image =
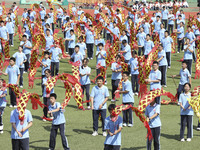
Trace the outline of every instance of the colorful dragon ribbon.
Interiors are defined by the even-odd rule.
[[[99,73],[93,80],[91,80],[94,84],[95,82],[97,78],[97,77],[102,76],[104,78],[104,82],[105,84],[106,74],[106,70],[108,69],[102,66],[99,67],[100,71],[100,75]]]
[[[77,78],[78,82],[80,79],[79,73],[80,61],[76,62],[73,62],[69,61],[69,64],[72,64],[72,72],[74,77]]]
[[[3,68],[7,67],[9,64],[10,55],[9,52],[10,54],[9,41],[5,41],[5,46],[4,50],[5,60],[4,58]]]
[[[171,49],[172,50],[171,53],[175,53],[176,46],[177,42],[177,35],[174,31],[172,34],[171,32],[171,37],[173,41],[173,43]]]
[[[199,78],[198,79],[200,78],[200,38],[198,38],[197,41],[197,52],[196,56],[197,56],[195,67],[196,71],[195,72],[195,79]]]

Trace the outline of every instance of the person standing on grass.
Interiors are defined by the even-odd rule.
[[[16,66],[18,66],[20,71],[20,81],[19,82],[20,88],[23,88],[23,76],[24,68],[24,64],[27,60],[26,55],[22,52],[23,48],[24,47],[20,46],[18,48],[19,52],[16,52],[13,56],[16,60]]]
[[[6,69],[5,73],[1,71],[0,72],[1,73],[6,76],[8,75],[9,79],[8,84],[13,84],[17,86],[18,86],[19,83],[20,75],[19,67],[16,65],[15,64],[16,59],[13,57],[11,57],[10,60],[10,64]],[[17,105],[16,100],[16,96],[13,90],[9,87],[10,102],[10,106],[9,106],[10,108],[15,107],[16,109]]]
[[[150,34],[147,34],[146,36],[146,40],[144,42],[144,51],[145,59],[149,58],[148,57],[149,52],[150,53],[154,46],[154,44],[152,40],[150,40]]]
[[[180,94],[179,100],[180,106],[181,123],[180,134],[180,138],[181,142],[184,142],[185,141],[184,136],[184,132],[186,124],[187,124],[187,141],[190,142],[193,135],[193,117],[194,113],[192,108],[189,103],[188,100],[191,96],[190,90],[191,88],[191,84],[189,83],[185,83],[184,86],[184,93]]]
[[[87,29],[85,34],[86,36],[86,41],[87,51],[88,57],[89,59],[93,59],[93,53],[94,49],[93,51],[94,43],[94,38],[95,34],[93,30],[93,26],[91,25],[89,25],[89,29]]]
[[[101,114],[102,126],[103,136],[107,136],[106,129],[104,128],[105,126],[106,111],[107,105],[107,101],[109,96],[109,92],[107,87],[103,85],[104,79],[102,76],[100,76],[96,78],[97,86],[93,87],[90,96],[91,102],[91,106],[93,118],[93,132],[92,136],[97,136],[98,134],[98,124],[99,114]]]
[[[45,50],[49,51],[51,48],[51,46],[53,46],[54,39],[52,35],[50,35],[50,30],[48,29],[46,29],[46,37],[45,35],[46,45]]]
[[[187,37],[186,42],[184,46],[184,60],[187,64],[187,68],[189,71],[191,75],[192,73],[192,61],[193,57],[194,47],[192,44],[189,43],[191,43],[189,37],[188,39]]]
[[[9,18],[7,24],[6,22],[6,27],[8,31],[9,35],[9,45],[13,47],[14,45],[13,39],[14,33],[14,26],[15,26],[12,21],[11,18]]]
[[[132,88],[131,82],[128,80],[129,74],[129,72],[123,72],[122,79],[123,77],[122,88],[123,89],[117,90],[116,89],[115,93],[123,94],[123,96],[122,101],[123,105],[129,105],[133,106],[134,104],[134,100]],[[133,125],[133,117],[132,110],[130,107],[128,110],[124,110],[123,113],[123,125],[125,128],[128,124],[128,127],[132,127]]]
[[[67,137],[65,135],[65,122],[66,124],[64,113],[61,106],[59,102],[56,102],[57,96],[55,93],[51,93],[50,96],[50,104],[48,108],[49,108],[48,114],[53,117],[52,125],[51,129],[50,138],[49,146],[49,150],[54,150],[56,145],[56,138],[58,130],[59,129],[61,137],[62,143],[64,150],[70,150],[68,143]]]
[[[97,49],[96,51],[100,51],[99,50],[98,44],[100,43],[104,43],[102,44],[105,45],[105,41],[102,37],[102,34],[100,33],[99,32],[95,41],[95,45]]]
[[[104,49],[104,47],[103,43],[99,43],[98,45],[99,49],[99,51],[96,51],[96,55],[97,61],[96,65],[99,66],[101,66],[105,68],[106,68],[106,61],[105,61],[107,53],[106,52]],[[99,67],[96,69],[96,74],[99,75],[100,74],[100,70]]]
[[[123,49],[119,52],[123,54],[125,61],[123,62],[128,63],[131,58],[131,49],[130,45],[129,45],[127,40],[124,40],[122,41]]]
[[[85,42],[83,40],[83,36],[81,36],[77,39],[79,40],[77,44],[75,45],[78,45],[80,48],[79,52],[80,50],[80,52],[83,56],[83,58],[87,58],[87,50]]]
[[[143,56],[144,54],[144,50],[145,52],[144,47],[144,45],[146,37],[146,35],[144,31],[143,32],[144,28],[142,27],[141,27],[137,35],[136,36],[138,40],[138,45],[139,51],[138,52],[138,56],[141,56],[141,51],[142,53]]]
[[[75,52],[70,56],[72,57],[70,57],[73,62],[79,62],[80,64],[81,65],[82,65],[82,61],[84,58],[81,52],[79,50],[80,48],[77,44],[75,47]]]
[[[112,120],[114,116],[112,116],[112,111],[115,109],[116,105],[114,104],[110,104],[108,108],[108,110],[110,114],[110,116],[108,116],[105,120],[105,127],[104,127],[107,132],[106,141],[105,139],[104,146],[104,150],[120,150],[121,142],[121,136],[122,124],[123,120],[122,122],[122,117],[120,116],[119,115],[115,121]]]
[[[184,23],[182,22],[181,21],[180,26],[177,30],[177,35],[178,33],[177,37],[178,45],[178,49],[177,53],[180,53],[180,48],[183,52],[184,44]]]
[[[12,150],[18,150],[20,149],[25,150],[29,150],[29,133],[28,129],[32,126],[33,119],[30,111],[26,109],[25,110],[25,114],[23,122],[20,120],[19,119],[19,113],[18,109],[15,109],[11,111],[10,119],[10,123],[12,124],[11,136],[12,142]]]
[[[160,112],[160,105],[158,104],[157,103],[155,99],[146,107],[145,113],[147,122],[148,122],[149,126],[150,127],[154,142],[154,150],[160,150],[160,131],[161,127]],[[151,150],[152,138],[151,140],[147,139],[147,150]]]
[[[74,30],[72,29],[71,28],[69,37],[67,37],[64,39],[68,41],[68,47],[70,57],[74,52],[75,44],[76,37],[74,33]]]

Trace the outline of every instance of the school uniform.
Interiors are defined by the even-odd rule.
[[[174,24],[174,20],[175,18],[173,14],[169,14],[168,17],[168,26],[169,36],[172,32],[173,34]]]
[[[43,79],[45,76],[45,71],[46,69],[50,69],[51,64],[51,60],[49,58],[47,59],[43,58],[45,59],[42,59],[42,63],[45,65],[47,65],[47,67],[43,66],[42,67],[42,77],[41,82],[42,88],[42,94],[43,96],[44,89],[44,85],[42,83],[43,83]]]
[[[114,35],[118,38],[119,38],[119,36],[120,32],[118,27],[113,27],[112,31]],[[114,37],[113,38],[114,40]]]
[[[141,33],[140,31],[136,36],[138,39],[138,46],[142,46],[143,47],[139,47],[138,56],[141,56],[141,51],[143,56],[144,54],[144,43],[146,38],[146,34],[143,32]]]
[[[187,64],[187,68],[189,71],[191,75],[192,73],[192,65],[193,53],[191,52],[187,49],[188,50],[184,51],[184,62],[185,60]],[[189,49],[193,50],[194,52],[194,46],[192,45],[190,45]],[[188,45],[184,45],[184,49],[186,49]]]
[[[178,52],[180,52],[180,49],[183,50],[184,44],[184,29],[185,28],[181,27],[177,29],[177,32],[180,32],[177,37],[178,47]],[[183,40],[180,40],[181,39]]]
[[[169,11],[167,9],[163,10],[162,10],[161,14],[162,12],[162,23],[164,23],[164,28],[167,29],[167,23]]]
[[[103,58],[103,56],[106,57],[107,56],[107,54],[105,50],[101,50],[101,51],[96,51],[96,56],[98,55],[98,57],[96,58],[97,59],[97,62],[96,65],[98,65],[99,66],[100,65],[100,66],[103,66],[104,68],[106,68],[106,61],[105,58]],[[96,72],[98,76],[100,74],[100,69],[99,68],[98,69],[96,69]],[[99,52],[101,53],[98,55]],[[100,56],[103,55],[103,56]]]
[[[111,31],[106,30],[106,40],[109,40],[111,44],[112,42],[112,37],[110,31],[112,32],[113,28],[113,23],[108,23],[110,24],[105,24],[105,26]]]
[[[125,36],[122,35],[122,37],[121,35],[119,40],[122,42],[124,40],[126,40],[128,43],[128,38],[125,34]],[[121,49],[125,48],[124,47],[123,43],[122,45],[121,43]]]
[[[58,8],[57,11],[58,12],[57,17],[57,21],[55,22],[59,23],[59,27],[60,29],[62,25],[61,24],[62,20],[63,10],[60,8]],[[58,27],[58,26],[57,25],[57,27]]]
[[[87,48],[86,49],[86,45],[83,41],[82,43],[77,43],[76,45],[80,46],[79,47],[79,51],[83,56],[84,59],[86,55],[85,51]]]
[[[131,82],[128,79],[125,83],[125,81],[122,82],[122,91],[128,91],[128,93],[123,94],[122,101],[123,104],[126,105],[132,105],[133,107],[134,103],[134,99],[133,95],[132,86]],[[133,118],[132,109],[130,108],[128,109],[123,111],[123,123],[128,124],[134,125],[133,124]]]
[[[166,77],[167,65],[166,54],[164,50],[160,51],[158,53],[158,58],[159,60],[162,56],[163,57],[159,62],[159,69],[161,72],[161,85],[166,85]]]
[[[6,69],[5,73],[7,73],[9,77],[9,79],[8,83],[11,84],[17,84],[17,79],[19,74],[20,75],[19,67],[17,65],[11,66],[9,65]],[[15,106],[16,104],[16,96],[13,90],[9,87],[10,102],[10,105]]]
[[[49,35],[50,36],[45,36],[46,41],[46,45],[45,50],[48,50],[49,51],[51,47],[52,46],[54,41],[53,36]]]
[[[93,87],[91,92],[90,96],[94,98],[93,103],[94,109],[92,110],[93,114],[93,129],[94,131],[98,131],[98,122],[99,114],[101,114],[102,126],[102,130],[104,133],[105,129],[104,127],[105,125],[106,111],[107,105],[106,103],[103,105],[101,109],[99,109],[99,107],[103,102],[105,99],[105,98],[109,97],[109,92],[107,87],[103,85],[100,89],[98,86]]]
[[[97,45],[97,50],[95,51],[99,51],[99,47],[98,44],[101,43],[105,46],[105,40],[103,39],[96,39],[95,42],[96,47]]]
[[[154,32],[159,32],[160,28],[161,30],[160,24],[161,26],[161,22],[156,20],[157,21],[155,21],[151,24],[154,25],[154,29],[153,32],[156,33]]]
[[[44,21],[44,17],[46,16],[46,12],[47,11],[43,10],[39,12],[40,14],[41,20]]]
[[[144,33],[146,34],[150,34],[150,24],[147,22],[146,22],[142,25],[144,29]]]
[[[57,48],[53,47],[52,47],[49,52],[52,53],[51,60],[51,76],[54,76],[54,66],[55,68],[55,75],[58,75],[59,69],[59,55],[63,53],[62,52],[60,48],[56,47]]]
[[[62,110],[61,111],[61,106],[59,102],[55,102],[54,105],[49,105],[48,109],[50,110],[48,111],[56,110],[54,109],[60,108],[60,110],[56,112],[51,113],[53,114],[52,128],[51,126],[50,140],[49,145],[50,150],[54,150],[55,148],[56,142],[56,138],[58,130],[59,129],[61,137],[62,143],[64,150],[68,150],[70,149],[68,145],[67,137],[65,135],[65,123],[66,123],[64,114]]]
[[[150,127],[154,142],[154,150],[160,150],[160,131],[161,127],[160,112],[160,105],[156,103],[153,106],[149,105],[147,106],[145,111],[145,115],[150,118],[151,117],[156,113],[158,114],[157,116],[149,121],[149,127]],[[151,150],[151,146],[152,140],[149,140],[148,138],[147,143],[147,150]]]
[[[193,122],[193,117],[194,113],[192,108],[189,109],[188,107],[190,107],[190,105],[188,101],[188,100],[191,96],[191,93],[185,94],[187,93],[182,93],[181,95],[180,93],[179,102],[180,103],[182,103],[183,107],[187,110],[182,110],[184,109],[180,108],[181,122],[180,135],[180,139],[183,139],[184,137],[184,132],[186,124],[187,122],[187,138],[192,138]]]
[[[164,38],[164,34],[166,30],[163,28],[164,29],[160,29],[159,32],[158,31],[160,41]]]
[[[93,54],[94,40],[94,33],[92,31],[88,30],[86,32],[86,42],[87,50],[88,58],[91,58],[89,59],[93,58]]]
[[[81,86],[83,91],[82,92],[84,96],[84,90],[86,90],[86,101],[89,101],[90,97],[89,91],[90,89],[90,82],[91,84],[90,79],[88,75],[82,76],[80,75],[80,80]],[[88,67],[81,66],[79,69],[80,74],[89,74],[91,73],[91,68],[87,66]],[[89,102],[87,102],[87,106],[89,106]]]
[[[130,65],[131,71],[131,77],[132,87],[133,93],[137,93],[139,92],[138,88],[139,90],[139,78],[138,77],[139,73],[138,69],[136,71],[135,68],[138,68],[138,61],[137,58],[132,58],[130,59],[128,64]]]
[[[144,45],[144,51],[145,59],[149,58],[148,57],[148,55],[151,51],[154,46],[154,45],[153,41],[149,40],[150,41],[145,40]]]
[[[78,52],[79,53],[74,52],[71,57],[71,58],[73,61],[74,62],[80,62],[80,65],[82,65],[83,56],[82,53]]]
[[[8,29],[9,37],[9,45],[14,45],[13,40],[14,30],[14,26],[13,22],[7,22],[6,25],[7,31]]]
[[[52,29],[53,33],[55,29],[54,26],[54,13],[52,12],[51,14],[49,11],[50,18],[50,22]]]
[[[129,44],[128,43],[125,47],[124,45],[123,51],[125,51],[123,54],[125,61],[125,63],[128,63],[131,58],[132,54],[131,56],[131,48]]]
[[[4,110],[6,106],[7,102],[6,99],[6,95],[5,97],[1,97],[0,100],[0,131],[3,131],[3,116]],[[2,95],[6,94],[7,96],[7,89],[5,88],[6,89],[3,88],[1,89],[0,90],[0,95]]]
[[[13,56],[15,59],[16,57],[16,66],[18,66],[20,71],[20,78],[19,85],[22,86],[23,86],[23,78],[24,66],[24,62],[21,66],[21,63],[25,61],[26,59],[27,61],[26,55],[23,53],[16,52]]]
[[[75,41],[76,37],[75,34],[71,35],[70,33],[69,38],[69,39],[73,39],[68,42],[69,55],[71,56],[74,52],[75,45]]]
[[[111,82],[112,86],[112,98],[113,100],[115,96],[114,92],[117,90],[119,83],[122,78],[121,72],[112,72],[112,77],[111,78],[112,82],[111,80],[112,84]],[[111,69],[112,70],[118,70],[122,68],[121,65],[115,62],[113,64],[112,62]]]
[[[0,37],[4,39],[4,40],[8,40],[9,37],[7,36],[8,30],[6,27],[7,26],[2,26],[4,27],[0,27]]]
[[[193,32],[189,32],[188,34],[188,31],[185,35],[185,38],[189,38],[190,40],[191,41],[195,39],[196,38],[194,33]],[[195,41],[191,42],[193,43],[189,43],[192,45],[193,49],[193,53],[192,54],[194,62],[196,62],[196,58],[195,49]]]
[[[69,39],[71,34],[70,35],[70,30],[73,28],[70,28],[66,27],[65,30],[65,39]],[[65,49],[67,53],[69,52],[68,47],[69,41],[67,40],[65,40]]]
[[[104,150],[120,150],[121,142],[121,131],[119,132],[115,135],[111,136],[108,134],[106,137],[104,144]],[[114,122],[113,122],[111,117],[109,115],[105,120],[105,130],[109,130],[112,134],[113,133],[117,130],[120,128],[118,127],[122,127],[122,117],[120,116],[118,116],[117,120]]]
[[[12,144],[12,150],[19,150],[20,148],[24,150],[28,150],[29,148],[29,133],[28,129],[22,133],[22,137],[21,138],[12,126],[11,134]],[[33,119],[30,111],[26,109],[25,110],[25,114],[23,124],[21,124],[21,121],[19,119],[19,113],[17,109],[15,109],[11,111],[10,119],[10,123],[15,123],[17,130],[20,131],[22,130],[22,128],[26,127],[28,124],[29,123],[33,121]]]

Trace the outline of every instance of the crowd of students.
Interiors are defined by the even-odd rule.
[[[112,85],[111,98],[112,103],[116,101],[115,97],[116,93],[122,94],[122,104],[127,105],[134,105],[134,96],[138,96],[139,90],[139,85],[138,56],[144,56],[146,60],[149,54],[154,47],[152,35],[159,34],[159,50],[157,60],[153,62],[152,69],[148,79],[144,80],[150,84],[150,90],[159,89],[162,87],[167,87],[167,79],[166,81],[167,70],[171,68],[171,50],[176,46],[171,36],[171,32],[176,32],[177,36],[178,48],[176,52],[184,56],[181,69],[179,74],[171,77],[180,76],[180,83],[177,91],[179,102],[181,109],[181,120],[180,139],[184,142],[184,131],[186,123],[188,128],[187,141],[191,141],[192,135],[192,121],[193,111],[187,100],[191,95],[189,91],[191,87],[192,62],[196,60],[195,52],[196,48],[195,42],[200,34],[197,26],[194,21],[192,26],[186,27],[185,23],[186,19],[183,10],[178,10],[175,15],[171,9],[173,5],[165,5],[172,2],[163,4],[141,3],[139,9],[132,5],[130,7],[135,14],[129,12],[124,24],[126,28],[120,33],[116,16],[122,21],[122,15],[118,7],[115,11],[114,20],[111,19],[111,12],[107,7],[103,8],[103,5],[96,6],[93,14],[97,23],[99,22],[110,30],[103,29],[101,33],[95,34],[91,20],[84,16],[80,16],[85,13],[81,6],[77,6],[73,4],[72,11],[74,18],[58,7],[57,12],[57,24],[54,24],[54,11],[52,7],[48,12],[41,1],[39,15],[41,18],[41,23],[45,36],[46,44],[43,61],[37,60],[41,63],[42,71],[42,84],[41,82],[43,103],[48,106],[43,109],[44,114],[43,121],[52,120],[52,125],[49,146],[51,150],[55,149],[55,139],[59,127],[64,149],[69,149],[64,127],[65,123],[65,118],[59,102],[56,101],[57,96],[52,88],[49,96],[46,92],[47,81],[59,73],[60,60],[63,59],[62,52],[56,40],[54,41],[53,34],[56,28],[62,28],[63,30],[65,45],[65,49],[69,59],[74,62],[80,62],[80,83],[84,93],[86,90],[87,109],[92,109],[93,123],[93,136],[98,136],[98,124],[99,114],[101,114],[102,128],[103,136],[106,137],[104,150],[119,150],[121,145],[121,131],[122,127],[133,127],[133,122],[132,109],[123,110],[123,119],[119,116],[116,121],[112,121],[112,110],[116,107],[114,103],[107,107],[106,103],[110,96],[106,84],[111,82]],[[10,59],[10,63],[5,72],[0,71],[3,75],[8,76],[8,83],[17,85],[22,89],[24,84],[23,79],[23,74],[28,72],[32,47],[32,37],[30,29],[28,26],[28,20],[32,21],[31,28],[34,29],[34,22],[37,14],[34,7],[30,9],[25,8],[22,16],[23,30],[22,40],[19,45],[15,45],[18,49]],[[32,116],[30,110],[25,110],[25,118],[23,128],[18,118],[19,114],[17,108],[11,112],[10,122],[12,126],[11,134],[13,150],[21,148],[25,150],[29,149],[29,135],[28,130],[32,125]],[[96,70],[97,76],[100,72],[99,66],[106,68],[106,59],[107,55],[105,46],[108,40],[112,46],[114,38],[110,32],[112,32],[119,40],[120,49],[111,65],[112,76],[110,81],[106,77],[105,79],[101,76],[97,77],[96,81],[97,85],[91,88],[91,80],[90,82],[91,69],[89,60],[96,59]],[[160,149],[160,132],[161,122],[159,117],[161,104],[160,97],[156,97],[154,101],[146,108],[145,114],[153,135],[154,143],[154,149]],[[5,19],[0,21],[0,33],[1,41],[5,40],[8,41],[10,46],[14,46],[13,38],[16,31],[14,24],[16,17],[13,12],[17,9],[15,1]],[[2,118],[3,112],[6,107],[6,102],[7,91],[3,86],[3,79],[0,79],[0,133],[3,133],[3,125]],[[136,36],[138,43],[138,49],[132,50],[130,44],[130,27],[133,22],[136,28],[139,24],[139,29]],[[89,25],[81,24],[82,35],[78,37],[75,33],[75,19],[81,20]],[[10,107],[17,107],[15,92],[9,87],[10,103]],[[148,20],[140,20],[143,15],[152,9],[156,10],[150,18],[152,21],[151,25]],[[121,61],[122,57],[129,66],[129,71],[122,73]],[[96,15],[102,12],[102,8],[108,11],[104,14],[109,18],[107,23],[103,18]],[[150,150],[152,140],[148,140],[146,149]],[[0,49],[3,54],[5,47],[0,43]],[[106,108],[110,112],[110,116],[106,118]],[[118,88],[121,78],[123,80],[121,89]],[[0,16],[3,15],[3,10],[0,5]],[[200,13],[197,13],[197,20],[200,21]],[[188,6],[184,0],[184,7]],[[96,53],[94,53],[94,47],[96,47]],[[187,33],[184,32],[187,27]],[[200,123],[197,128],[200,129]],[[128,79],[131,75],[131,80]]]

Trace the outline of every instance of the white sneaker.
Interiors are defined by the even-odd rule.
[[[43,119],[44,122],[46,122],[46,119]]]
[[[197,127],[197,130],[200,131],[200,127]]]
[[[107,85],[107,81],[105,81],[105,85]]]
[[[0,130],[3,130],[3,125],[1,125],[0,128]]]
[[[181,51],[184,52],[184,50]]]
[[[55,117],[51,117],[49,118],[53,120],[54,118]]]
[[[133,92],[133,97],[135,95]]]
[[[87,106],[87,109],[91,109],[91,107],[89,106]]]
[[[106,137],[107,136],[107,132],[103,132],[103,136]]]
[[[177,53],[179,53],[178,51]]]
[[[68,54],[68,52],[65,53]]]
[[[172,67],[168,66],[168,70],[169,69]]]
[[[95,130],[92,135],[93,136],[97,136],[98,134],[97,130],[96,132]]]
[[[25,70],[23,73],[27,73]]]
[[[3,129],[1,132],[0,130],[0,134],[3,134]]]
[[[23,88],[23,86],[20,86],[20,88]]]
[[[184,142],[186,140],[183,138],[179,141]]]
[[[113,99],[112,98],[111,102],[115,102],[117,100]]]
[[[123,126],[126,127],[128,125],[125,123],[123,123]]]
[[[166,88],[167,86],[168,85],[164,85],[162,86]]]
[[[11,45],[11,47],[14,47],[14,45]]]
[[[191,138],[187,138],[187,142],[190,142],[191,140]]]
[[[135,92],[135,96],[138,96],[138,94],[139,93]]]
[[[128,127],[133,127],[133,124],[128,124]]]
[[[93,60],[93,58],[89,58],[92,60]]]
[[[17,105],[12,106],[15,108],[17,108]]]
[[[8,107],[12,108],[14,106],[11,105]]]

